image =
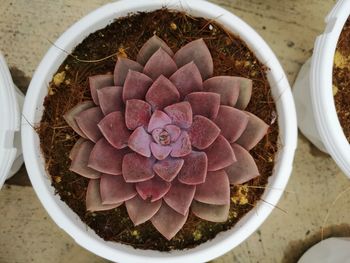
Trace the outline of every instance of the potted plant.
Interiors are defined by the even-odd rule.
[[[346,61],[341,62],[342,57],[340,47],[337,48],[341,34],[344,28],[344,33],[349,30],[344,27],[349,16],[350,1],[337,1],[337,3],[326,18],[326,25],[325,32],[316,39],[312,57],[304,64],[299,73],[293,89],[294,96],[297,107],[298,119],[299,128],[308,139],[321,150],[330,154],[335,161],[347,176],[350,176],[350,158],[349,131],[345,130],[349,118],[343,108],[348,108],[345,92],[337,87],[345,84],[346,78],[337,73],[340,68],[346,68]],[[344,46],[348,41],[343,41]],[[339,63],[344,64],[339,67]],[[347,39],[345,35],[342,38]]]
[[[268,189],[284,189],[291,171],[297,135],[294,107],[288,83],[279,62],[266,44],[251,28],[238,18],[220,7],[205,1],[193,0],[182,6],[180,2],[165,3],[168,9],[186,13],[182,25],[169,20],[155,19],[149,14],[163,14],[166,19],[174,18],[182,13],[162,9],[165,1],[120,1],[100,8],[78,22],[63,34],[43,59],[32,80],[24,108],[25,117],[29,122],[40,123],[39,134],[23,125],[24,155],[31,181],[42,203],[54,220],[83,247],[110,260],[121,262],[155,262],[206,261],[221,255],[239,244],[259,227],[276,204],[282,193]],[[237,198],[250,185],[238,186],[257,175],[256,170],[246,178],[238,178],[241,173],[230,176],[241,166],[257,169],[248,152],[265,134],[269,125],[274,128],[277,115],[278,129],[272,151],[276,156],[262,156],[262,164],[270,163],[271,175],[260,201],[236,223],[231,209]],[[274,99],[271,103],[260,101],[254,105],[261,108],[263,104],[272,105],[265,122],[251,113],[244,112],[250,97],[251,79],[228,76],[222,77],[214,72],[226,73],[234,65],[223,62],[225,56],[216,56],[213,46],[219,38],[221,45],[232,46],[240,42],[247,57],[237,62],[236,68],[260,68],[263,73],[248,71],[247,76],[261,75],[261,88],[267,99],[271,92]],[[102,60],[92,53],[97,51],[89,47],[94,39],[98,41],[102,51],[110,52],[108,44],[112,38],[122,36],[125,41],[118,42],[117,56],[96,66]],[[193,244],[183,237],[189,222],[201,222],[198,217],[210,221],[226,221],[222,224],[205,224],[205,229],[216,234],[200,239],[206,232],[191,231]],[[72,86],[72,68],[79,67],[86,62],[89,74],[79,71],[84,85]],[[65,120],[64,126],[53,126],[49,111],[63,107],[56,119]],[[50,148],[54,134],[50,129],[70,129],[66,134],[61,132],[62,140],[53,140],[58,148]],[[122,242],[107,242],[117,238],[108,236],[117,227],[124,226],[123,221],[130,225],[116,237]],[[70,185],[76,185],[74,178],[82,182],[82,189],[62,187],[62,181],[70,177]],[[166,25],[168,31],[150,32],[152,25]],[[70,153],[71,160],[65,159],[57,165],[52,166],[52,161]],[[81,200],[83,195],[83,206],[72,210],[72,200]],[[114,221],[107,212],[86,212],[86,208],[92,211],[104,210],[113,212],[118,218]],[[185,30],[197,34],[187,41],[183,34]],[[204,29],[214,41],[199,38]],[[249,166],[243,165],[240,152],[244,152]],[[68,51],[75,50],[69,59],[61,49]],[[223,88],[227,80],[232,81],[230,90]],[[69,91],[81,91],[66,95],[65,86],[72,87]],[[150,244],[151,239],[153,247],[141,247],[141,243]],[[57,99],[60,94],[70,103]],[[229,66],[219,70],[218,63]],[[126,245],[129,237],[134,243]],[[75,142],[68,147],[66,142]],[[253,90],[253,97],[259,95]],[[64,168],[69,166],[72,173]],[[193,18],[193,22],[185,21]]]

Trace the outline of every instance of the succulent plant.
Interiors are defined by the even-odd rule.
[[[70,170],[89,179],[86,196],[86,208],[90,211],[97,211],[113,209],[124,203],[130,218],[135,225],[151,220],[155,228],[168,240],[172,239],[185,223],[190,212],[202,219],[215,222],[223,222],[227,220],[230,206],[230,184],[242,184],[259,175],[258,168],[249,152],[266,134],[268,125],[251,113],[244,111],[250,100],[252,89],[252,81],[246,78],[229,76],[213,76],[213,62],[209,49],[201,38],[185,45],[174,54],[165,42],[157,36],[153,36],[141,48],[135,61],[125,58],[118,58],[113,74],[91,76],[89,79],[92,101],[85,101],[77,105],[64,115],[65,121],[81,136],[70,152],[71,165]]]

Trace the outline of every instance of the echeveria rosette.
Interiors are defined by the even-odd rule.
[[[211,55],[204,41],[200,39],[190,42],[174,54],[164,41],[154,35],[139,51],[136,62],[126,58],[118,58],[113,74],[90,76],[89,83],[93,101],[85,101],[77,105],[64,116],[67,122],[81,137],[72,149],[70,156],[72,161],[70,170],[90,179],[86,195],[86,206],[88,211],[98,211],[112,209],[125,203],[130,218],[136,226],[150,220],[158,231],[168,240],[172,239],[185,223],[190,211],[198,217],[212,222],[223,222],[227,220],[230,206],[230,184],[242,184],[259,175],[258,168],[249,152],[266,134],[268,125],[251,113],[244,111],[250,100],[252,89],[252,81],[246,78],[227,76],[213,76],[213,63]]]

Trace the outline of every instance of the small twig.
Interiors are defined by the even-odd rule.
[[[329,218],[331,209],[336,203],[340,198],[340,197],[348,191],[350,190],[350,186],[344,190],[343,191],[339,193],[330,206],[324,219],[321,229],[321,240],[323,240],[324,236],[324,229],[327,222]]]
[[[288,214],[287,211],[277,206],[270,203],[263,199],[259,199],[262,201],[266,203],[266,204],[270,204],[269,205],[274,207],[275,208],[276,208],[281,211],[285,213],[286,214]]]
[[[95,63],[100,62],[106,60],[115,56],[117,56],[118,52],[116,52],[106,57],[100,59],[92,60],[88,60],[80,59],[77,57],[73,55],[67,51],[59,47],[54,43],[48,39],[47,39],[52,45],[66,54],[76,60],[83,63]]]

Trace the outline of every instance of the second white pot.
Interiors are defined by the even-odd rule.
[[[297,112],[299,128],[308,139],[322,151],[329,153],[338,165],[349,178],[350,176],[350,147],[337,116],[332,89],[332,76],[334,60],[334,56],[338,40],[344,25],[350,14],[350,0],[339,0],[325,20],[326,24],[325,32],[316,39],[312,58],[304,64],[298,76],[293,89]]]

